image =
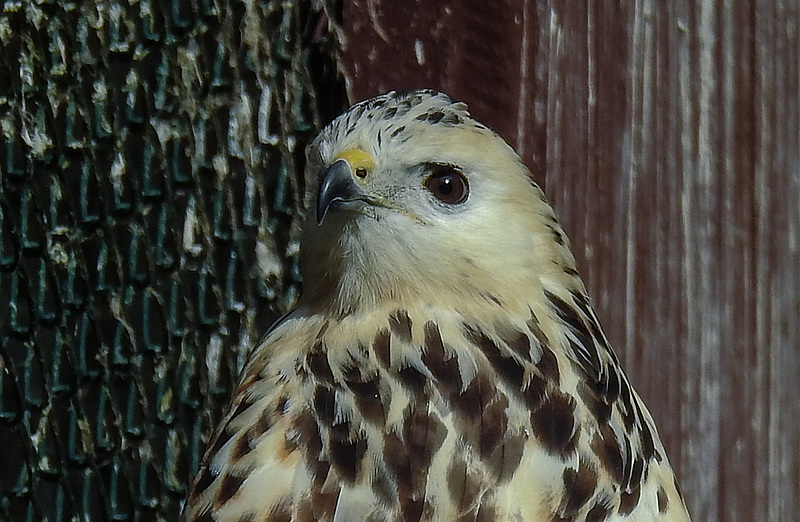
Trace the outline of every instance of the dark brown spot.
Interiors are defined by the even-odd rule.
[[[630,444],[627,443],[627,440],[623,439],[620,443],[620,449],[623,454],[622,463],[623,461],[623,477],[622,486],[626,488],[629,487],[632,476],[632,466],[634,463],[633,451]]]
[[[349,420],[345,420],[339,421],[331,425],[329,434],[331,439],[335,439],[339,441],[346,441],[350,439],[351,433],[351,424]]]
[[[620,496],[620,503],[618,513],[621,515],[629,515],[638,505],[640,494],[640,488],[638,485],[629,491],[623,491]]]
[[[558,229],[551,225],[547,225],[548,230],[549,229],[554,241],[561,246],[564,246],[564,239],[562,234]]]
[[[250,452],[251,448],[250,444],[250,440],[245,431],[239,438],[234,445],[231,452],[230,458],[233,462],[237,462],[239,460],[248,453]]]
[[[577,470],[570,468],[565,469],[563,476],[563,480],[565,492],[565,498],[563,504],[563,516],[568,517],[575,516],[580,509],[589,501],[594,494],[597,483],[597,476],[594,470],[581,462]]]
[[[385,438],[384,449],[384,460],[395,479],[397,486],[399,504],[405,520],[419,520],[424,506],[423,501],[424,495],[420,493],[424,490],[427,479],[427,467],[421,467],[420,463],[411,449],[396,434],[392,433]]]
[[[397,434],[390,433],[385,436],[384,441],[383,453],[384,461],[392,474],[393,474],[397,485],[399,497],[401,498],[410,496],[414,490],[414,476],[412,472],[409,454],[406,446]]]
[[[309,411],[305,411],[297,417],[294,423],[294,429],[297,431],[300,445],[304,447],[312,460],[318,459],[322,448],[322,442],[318,425],[315,419]]]
[[[331,464],[343,480],[348,483],[352,484],[355,480],[361,465],[362,458],[366,450],[367,445],[365,440],[361,438],[352,441],[348,440],[341,440],[332,437],[330,441],[330,452]]]
[[[399,498],[403,512],[415,519],[422,515],[423,503],[421,499],[425,496],[420,494],[425,488],[429,466],[435,454],[440,448],[447,434],[445,426],[436,417],[421,410],[414,410],[404,421],[402,439],[395,433],[388,434],[384,440],[383,456],[389,470],[393,475],[397,485]]]
[[[219,505],[223,505],[235,495],[246,478],[229,474],[223,477],[220,486],[217,497],[217,501]]]
[[[649,459],[654,456],[657,452],[655,450],[653,438],[651,431],[648,425],[643,422],[641,426],[640,436],[641,440],[642,450],[642,454],[645,459]]]
[[[359,382],[365,380],[362,373],[360,366],[354,362],[350,365],[344,365],[340,367],[345,382]]]
[[[266,414],[262,414],[262,415],[258,417],[256,422],[251,428],[251,436],[255,439],[259,437],[268,431],[272,426],[272,421],[271,417]]]
[[[559,384],[560,376],[557,358],[552,350],[543,345],[542,347],[542,353],[540,358],[536,365],[537,368],[541,373],[544,379],[550,381],[556,386]]]
[[[467,338],[481,350],[498,373],[504,380],[510,384],[513,389],[520,390],[522,389],[524,369],[520,363],[510,355],[502,353],[500,347],[486,335],[482,332],[476,330],[469,326],[464,327]]]
[[[635,409],[628,404],[623,401],[617,401],[617,408],[620,412],[623,420],[623,424],[627,433],[630,435],[636,431],[635,427],[636,427],[638,421],[636,414]]]
[[[497,516],[495,507],[490,503],[486,501],[482,501],[479,507],[475,518],[475,522],[491,522],[496,520]]]
[[[480,293],[479,295],[484,299],[491,303],[492,304],[499,306],[504,306],[504,304],[502,300],[493,294],[491,293]]]
[[[561,319],[564,324],[568,326],[579,343],[572,342],[572,339],[568,338],[569,345],[576,359],[586,371],[588,375],[595,379],[599,377],[601,373],[601,361],[594,338],[587,327],[586,322],[573,307],[569,305],[557,295],[552,293],[547,290],[544,290],[545,295],[552,304],[557,316]]]
[[[622,484],[624,474],[621,449],[614,433],[610,426],[604,425],[599,431],[595,433],[591,443],[591,447],[597,455],[602,465],[609,473],[611,477],[618,485]]]
[[[634,411],[623,403],[619,402],[617,405],[623,420],[623,424],[626,431],[629,435],[635,432],[635,428],[637,421]]]
[[[295,451],[299,448],[299,444],[297,438],[298,437],[284,437],[282,452],[283,451],[285,455],[289,455]]]
[[[215,479],[217,475],[213,472],[210,466],[205,465],[202,469],[200,476],[193,489],[191,497],[195,498],[202,494],[212,484]]]
[[[207,453],[208,456],[212,456],[218,453],[223,446],[233,437],[234,431],[227,424],[224,429],[218,434],[213,444],[210,449]]]
[[[501,483],[511,479],[518,468],[523,454],[526,441],[526,437],[521,434],[511,436],[496,447],[492,454],[483,459],[489,475]]]
[[[497,400],[488,405],[483,411],[480,421],[479,430],[479,452],[482,458],[485,458],[492,454],[502,440],[507,430],[508,420],[505,409],[509,403],[505,396],[501,396],[501,400]]]
[[[334,383],[334,379],[325,348],[319,340],[305,358],[310,371],[317,379],[325,383],[332,384]]]
[[[574,308],[568,304],[559,296],[545,289],[544,290],[545,296],[551,303],[559,318],[574,330],[580,330],[584,328],[583,321]]]
[[[424,500],[421,498],[400,498],[401,512],[403,516],[403,520],[410,521],[416,521],[420,520],[424,506]]]
[[[388,329],[382,329],[377,334],[372,344],[375,353],[378,359],[384,367],[388,367],[390,362],[390,334]]]
[[[593,313],[586,294],[575,292],[571,292],[574,301],[583,314],[590,333],[595,342],[601,349],[605,350],[614,362],[618,364],[618,361],[612,349],[611,350],[606,341],[596,317]]]
[[[313,502],[309,498],[305,498],[305,499],[296,504],[296,522],[314,522],[319,519],[314,512]]]
[[[237,461],[250,452],[253,447],[253,443],[271,427],[271,422],[266,414],[262,414],[257,419],[255,423],[244,432],[234,446],[231,453],[231,458],[234,462]]]
[[[448,112],[442,121],[442,123],[453,125],[461,125],[463,122],[462,118],[455,114],[456,113]]]
[[[512,327],[504,327],[496,324],[496,329],[501,339],[505,344],[525,361],[532,362],[531,353],[531,339],[525,334]]]
[[[313,508],[314,518],[311,520],[332,520],[334,516],[339,497],[341,487],[333,487],[330,492],[326,492],[324,493],[317,489],[311,498]]]
[[[253,403],[248,395],[242,395],[238,397],[239,401],[235,409],[229,417],[228,422],[232,421],[250,407]]]
[[[405,420],[403,427],[403,438],[410,454],[411,461],[416,471],[426,473],[435,454],[440,448],[447,434],[447,430],[445,426],[436,416],[420,410],[413,410]]]
[[[634,486],[639,484],[643,481],[644,475],[644,471],[645,461],[637,456],[634,459],[629,482],[629,486]]]
[[[320,460],[317,456],[313,457],[307,456],[306,461],[307,468],[311,475],[313,484],[315,488],[321,488],[326,481],[331,467],[330,461],[324,460]]]
[[[473,424],[479,422],[483,411],[494,398],[496,394],[496,390],[484,374],[479,374],[470,383],[464,391],[451,398],[451,402],[458,413],[465,417],[466,422]]]
[[[440,111],[434,111],[430,113],[429,113],[427,118],[430,123],[434,124],[438,124],[444,117],[444,112]]]
[[[377,497],[386,504],[391,505],[397,503],[397,496],[391,481],[384,470],[382,468],[378,468],[374,473],[370,484]]]
[[[320,328],[316,336],[316,341],[320,341],[322,340],[330,325],[330,324],[327,320]]]
[[[620,396],[622,388],[621,387],[621,379],[616,369],[609,367],[607,373],[608,373],[604,386],[603,392],[607,402],[611,403],[616,400]]]
[[[425,324],[424,331],[425,352],[422,355],[422,359],[446,394],[451,395],[458,393],[462,385],[457,360],[455,356],[448,356],[445,351],[442,339],[438,328],[436,324],[430,321]]]
[[[321,386],[317,386],[315,390],[314,401],[314,405],[315,411],[321,422],[330,425],[332,425],[335,418],[336,406],[335,392],[327,387]]]
[[[523,391],[523,395],[528,406],[529,410],[533,411],[539,407],[543,401],[548,387],[547,382],[537,375],[532,375],[531,379]]]
[[[427,378],[417,369],[409,366],[401,369],[397,372],[397,376],[403,386],[416,396],[420,396],[422,395]]]
[[[580,381],[577,388],[580,396],[589,410],[601,425],[607,423],[612,411],[611,405],[601,399],[595,391],[583,381]]]
[[[480,477],[476,474],[468,470],[466,464],[460,457],[456,457],[451,464],[448,470],[447,480],[450,493],[453,501],[460,511],[464,511],[476,503],[481,492],[480,482]]]
[[[666,513],[669,507],[669,500],[666,492],[662,486],[659,486],[657,493],[657,497],[658,509],[661,514]]]
[[[586,522],[599,522],[603,521],[607,519],[610,513],[609,508],[603,504],[598,503],[591,509],[590,509],[586,516]]]
[[[275,413],[280,416],[286,415],[285,414],[288,402],[289,401],[287,397],[280,397],[275,406]]]
[[[292,518],[292,508],[289,500],[284,500],[271,509],[264,520],[267,522],[291,522]],[[248,520],[255,520],[254,516]],[[239,522],[245,522],[241,518]]]
[[[531,310],[531,315],[530,319],[526,323],[529,329],[536,339],[541,346],[545,346],[549,345],[549,341],[539,325],[539,320]]]
[[[361,381],[347,381],[347,385],[354,394],[356,403],[358,410],[365,419],[373,423],[382,425],[384,421],[384,408],[381,400],[377,377],[377,375],[367,380]]]
[[[555,392],[547,396],[541,406],[531,413],[532,430],[537,437],[548,450],[563,456],[572,451],[577,433],[574,415],[575,404],[573,397]]]
[[[407,312],[403,310],[399,310],[390,315],[389,322],[392,333],[396,335],[400,341],[411,343],[412,335],[411,327],[412,325],[411,320]]]
[[[632,402],[632,391],[629,384],[625,378],[620,381],[620,395],[622,398],[625,405],[629,407]],[[633,408],[628,408],[633,412],[634,412]]]
[[[575,363],[582,374],[584,374],[589,381],[596,381],[600,378],[602,370],[602,366],[598,352],[593,344],[586,345],[580,342],[576,343],[571,337],[567,337],[567,340],[570,352],[573,354]]]
[[[570,291],[570,294],[578,307],[583,313],[587,317],[591,316],[589,303],[588,296],[582,292]]]

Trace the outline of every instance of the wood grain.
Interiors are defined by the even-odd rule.
[[[491,11],[471,0],[437,2],[435,9],[422,2],[399,3],[382,0],[345,0],[342,22],[344,45],[342,56],[353,101],[391,89],[427,86],[443,90],[468,103],[474,115],[497,130],[516,148],[544,187],[572,240],[578,262],[606,331],[634,383],[653,412],[679,477],[694,520],[800,520],[800,181],[800,10],[794,2],[705,2],[698,0],[583,3],[523,0],[498,1]]]

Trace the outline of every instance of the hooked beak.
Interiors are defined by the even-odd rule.
[[[330,208],[337,204],[363,199],[364,193],[353,178],[351,168],[348,162],[343,158],[337,160],[324,171],[319,184],[316,206],[316,219],[318,224],[321,224]]]

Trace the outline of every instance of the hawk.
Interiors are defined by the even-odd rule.
[[[466,106],[439,92],[390,92],[355,105],[320,132],[307,151],[307,176],[318,179],[315,198],[302,231],[301,256],[304,290],[296,305],[250,354],[228,410],[215,433],[184,510],[186,521],[600,521],[686,521],[689,517],[652,418],[622,370],[601,329],[576,268],[567,239],[549,204],[516,153],[496,134],[469,116]]]

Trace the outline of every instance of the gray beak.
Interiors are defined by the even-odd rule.
[[[318,224],[321,224],[330,208],[334,205],[359,199],[363,196],[363,192],[353,178],[350,165],[345,159],[339,159],[324,171],[319,184],[316,205],[316,219]]]

